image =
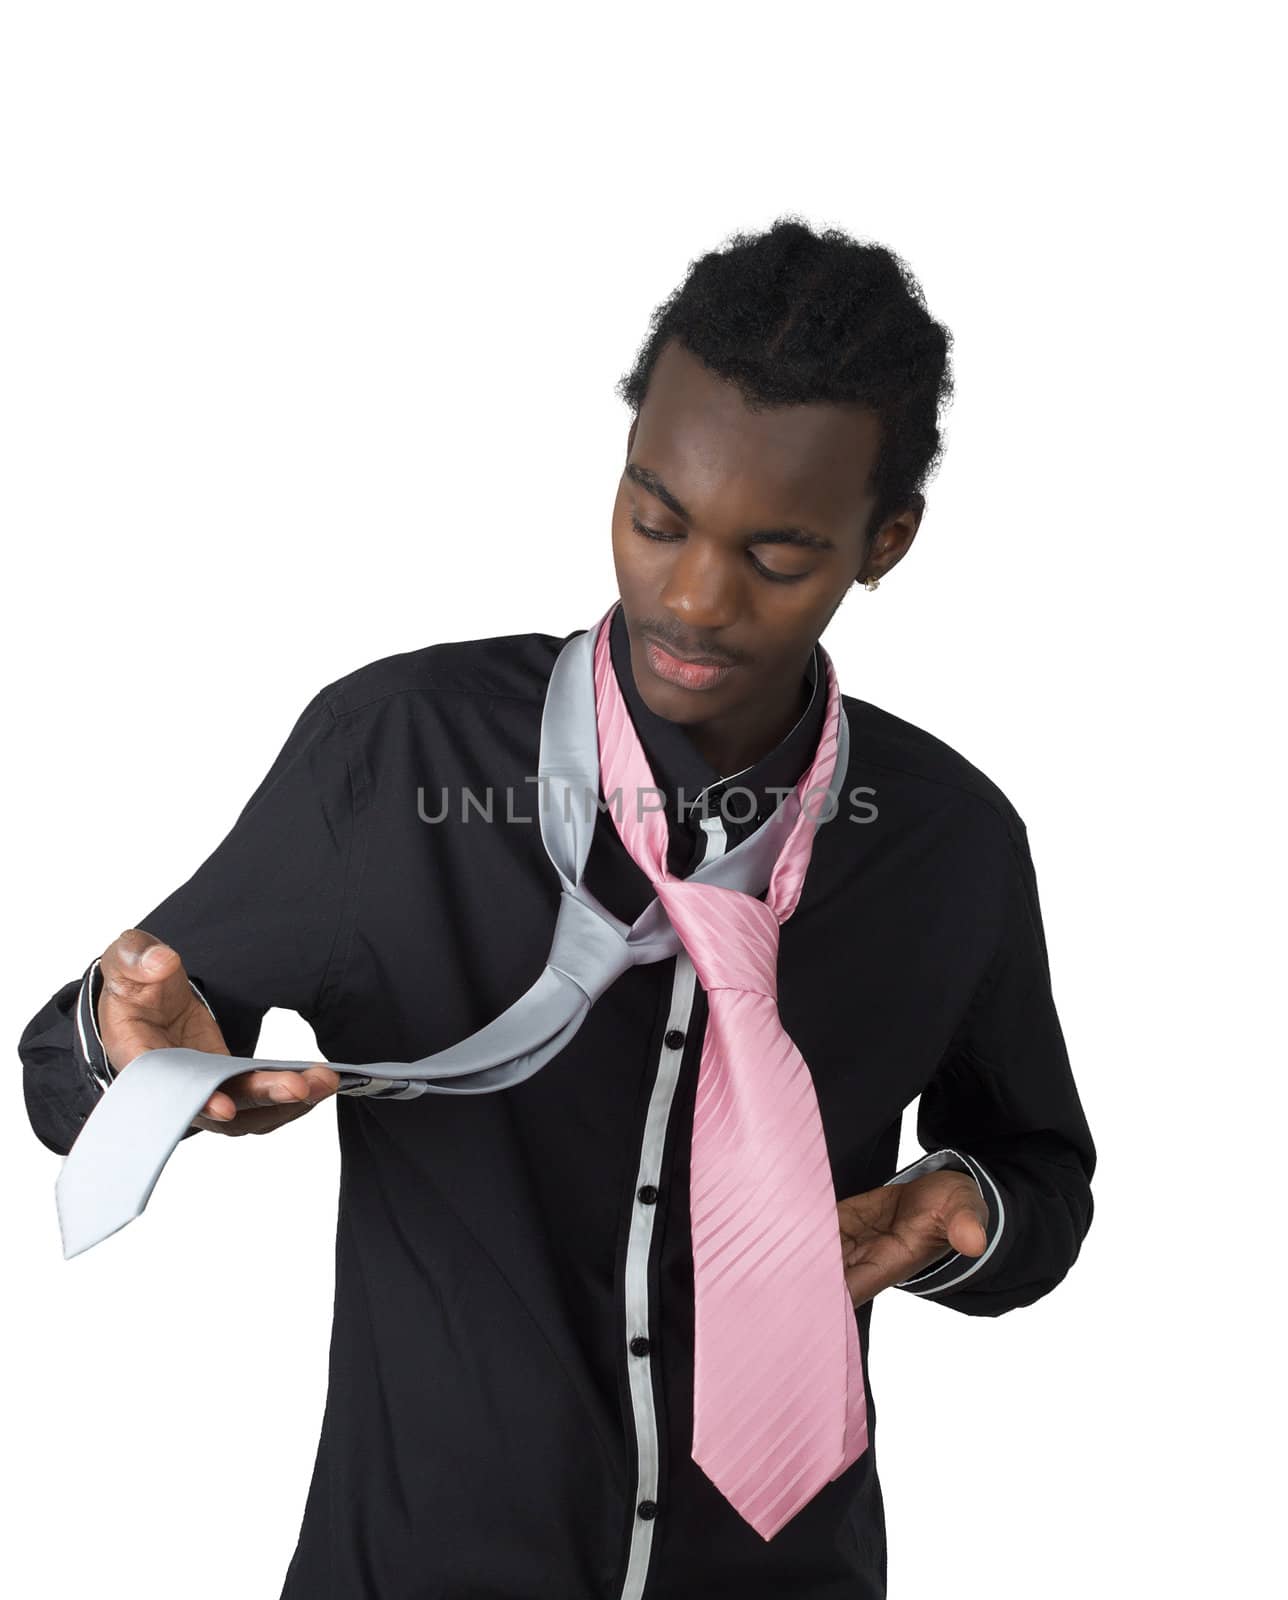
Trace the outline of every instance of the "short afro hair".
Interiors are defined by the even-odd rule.
[[[796,216],[783,215],[761,234],[733,233],[721,248],[690,262],[687,278],[653,313],[649,331],[631,370],[616,384],[616,392],[638,416],[658,354],[674,337],[716,374],[735,383],[751,410],[811,402],[855,403],[876,411],[881,422],[881,442],[871,481],[877,497],[867,534],[870,539],[886,520],[914,502],[944,452],[938,416],[952,397],[951,332],[929,315],[921,288],[904,262],[888,249],[829,227],[817,233]]]

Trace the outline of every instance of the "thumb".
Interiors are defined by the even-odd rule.
[[[148,979],[155,981],[168,975],[174,968],[178,960],[178,953],[170,946],[158,942],[151,945],[137,958],[140,973]]]
[[[970,1201],[965,1199],[948,1217],[947,1230],[948,1244],[960,1254],[974,1257],[982,1254],[987,1244],[986,1218],[981,1217],[983,1200]]]
[[[151,944],[136,957],[140,973],[147,978],[165,978],[179,958],[179,952],[170,944],[163,944],[159,939],[155,944]],[[126,965],[130,962],[130,955],[125,955]]]
[[[114,943],[112,952],[121,970],[121,975],[137,982],[156,982],[171,974],[180,963],[180,957],[175,949],[142,929],[129,929],[122,933]]]

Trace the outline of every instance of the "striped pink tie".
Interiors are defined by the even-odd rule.
[[[609,646],[611,610],[600,626],[594,654],[601,788],[627,851],[649,878],[708,995],[709,1017],[700,1065],[692,1136],[691,1219],[695,1281],[694,1460],[745,1520],[768,1541],[823,1487],[860,1457],[868,1445],[866,1400],[854,1307],[844,1274],[836,1195],[814,1085],[807,1065],[783,1028],[776,1005],[779,928],[796,908],[813,846],[819,801],[834,772],[841,705],[835,670],[824,650],[828,698],[822,735],[812,764],[796,787],[803,807],[775,865],[764,902],[744,892],[678,880],[666,868],[668,833],[664,815],[636,797],[657,789],[613,671]]]

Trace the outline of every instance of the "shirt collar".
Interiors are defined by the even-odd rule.
[[[810,699],[794,726],[775,747],[751,765],[733,774],[720,774],[705,759],[682,724],[669,721],[652,712],[639,693],[631,663],[629,634],[620,604],[614,610],[610,626],[611,657],[617,679],[656,782],[667,798],[667,815],[696,829],[699,817],[716,813],[721,797],[731,788],[750,791],[756,802],[754,814],[746,794],[740,792],[728,798],[726,819],[754,826],[772,812],[807,769],[817,748],[826,708],[826,694],[820,691],[821,676],[817,643],[807,666],[806,679],[810,686]]]

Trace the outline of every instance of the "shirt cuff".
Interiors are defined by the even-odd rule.
[[[967,1172],[973,1177],[988,1209],[985,1250],[978,1256],[969,1256],[953,1250],[908,1279],[898,1282],[893,1286],[924,1297],[955,1287],[978,1271],[993,1254],[1002,1236],[1005,1224],[1005,1208],[1001,1192],[984,1167],[970,1155],[951,1149],[941,1149],[927,1154],[896,1173],[887,1184],[906,1183],[927,1173],[947,1168]]]

